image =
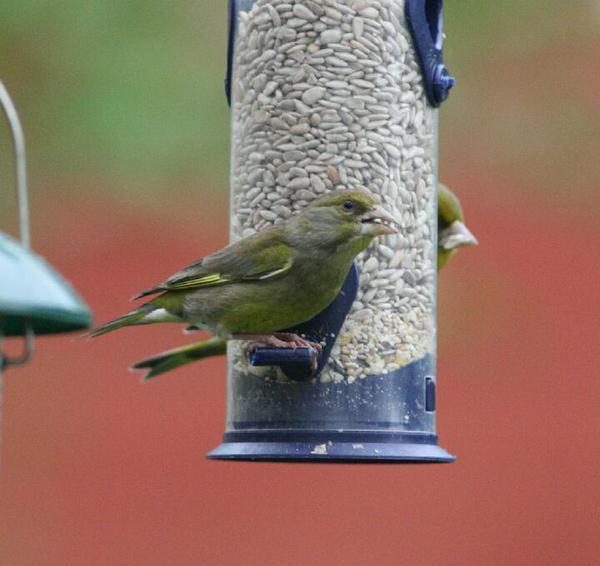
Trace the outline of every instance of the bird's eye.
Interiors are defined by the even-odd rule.
[[[345,200],[342,206],[344,210],[349,211],[353,210],[354,208],[354,202],[351,200]]]

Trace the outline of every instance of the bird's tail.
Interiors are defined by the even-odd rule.
[[[149,370],[144,376],[142,380],[146,381],[168,371],[204,358],[212,356],[225,354],[227,350],[227,341],[214,337],[206,340],[170,350],[136,363],[130,368],[134,370],[140,369]]]
[[[89,337],[96,337],[121,328],[126,326],[140,324],[145,317],[153,311],[156,308],[150,304],[146,304],[137,309],[109,322],[95,328],[83,335]]]

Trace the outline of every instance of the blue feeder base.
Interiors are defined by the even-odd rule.
[[[225,433],[223,443],[207,455],[208,459],[286,462],[373,463],[444,463],[453,462],[456,458],[437,445],[437,436],[405,433],[319,432],[302,432],[294,431],[293,433],[241,432]]]
[[[231,428],[225,433],[223,444],[208,454],[209,459],[302,462],[452,462],[455,458],[438,445],[435,430],[435,359],[429,355],[395,371],[356,381],[351,387],[345,382],[328,384],[297,382],[286,383],[268,382],[256,376],[246,376],[235,381],[232,393],[237,402],[231,418]]]

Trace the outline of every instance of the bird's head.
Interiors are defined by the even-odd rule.
[[[324,246],[345,244],[349,244],[360,251],[368,246],[372,239],[378,236],[395,233],[397,229],[397,221],[377,203],[374,197],[365,190],[354,189],[334,191],[316,199],[298,216],[298,226],[311,233],[311,239],[318,245]]]
[[[478,245],[478,241],[465,224],[463,212],[460,202],[454,193],[444,184],[438,182],[438,261],[437,259],[438,270],[442,268],[456,251],[462,247]]]

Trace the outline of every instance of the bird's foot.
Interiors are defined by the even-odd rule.
[[[305,347],[314,349],[318,352],[322,351],[322,346],[320,343],[311,341],[301,337],[297,334],[293,333],[275,333],[273,336],[277,339],[282,340],[287,343],[289,348],[290,343],[294,348],[299,347]]]
[[[282,348],[295,348],[302,347],[311,348],[321,352],[323,346],[319,343],[308,340],[294,333],[289,333],[278,332],[270,334],[236,334],[230,338],[237,340],[245,340],[249,341],[248,350],[252,349],[259,346],[265,347]]]

